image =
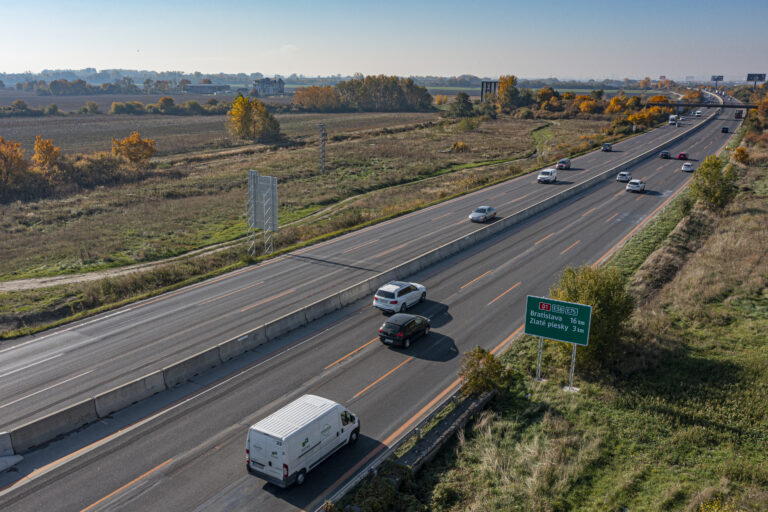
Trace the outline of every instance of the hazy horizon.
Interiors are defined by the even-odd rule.
[[[455,76],[466,74],[489,78],[511,73],[523,78],[616,79],[666,76],[680,81],[689,75],[701,80],[713,74],[723,74],[727,80],[744,80],[746,73],[766,73],[768,41],[764,36],[764,22],[768,17],[768,2],[742,0],[726,3],[711,0],[668,2],[649,0],[640,9],[597,0],[586,0],[574,8],[570,2],[555,0],[544,5],[494,0],[472,8],[456,1],[416,3],[394,0],[385,6],[341,0],[323,4],[301,1],[285,5],[260,5],[243,0],[224,0],[212,8],[207,2],[170,0],[158,5],[146,0],[120,5],[84,0],[65,3],[42,0],[34,4],[22,3],[7,6],[0,24],[0,38],[6,48],[0,72],[13,73],[47,69],[125,69],[214,73],[251,73],[316,76],[379,74],[406,76]],[[729,21],[721,21],[726,7]]]

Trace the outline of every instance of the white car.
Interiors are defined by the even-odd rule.
[[[702,112],[700,111],[696,111],[694,115],[696,116],[694,117],[700,117],[702,116]]]
[[[486,222],[495,217],[496,215],[496,211],[493,207],[489,206],[480,206],[475,209],[468,217],[470,221],[475,222]]]
[[[645,182],[641,180],[637,180],[633,179],[634,180],[630,180],[625,189],[626,191],[635,192],[645,192]]]
[[[686,172],[692,172],[695,170],[694,169],[691,162],[686,162],[682,165],[681,170],[681,171]]]
[[[396,281],[392,281],[379,288],[374,296],[373,302],[373,306],[385,312],[404,312],[407,308],[425,300],[426,298],[426,289],[423,285],[416,283]]]
[[[619,172],[616,178],[617,183],[618,182],[628,182],[632,179],[631,174],[632,173],[625,171],[621,171],[623,172]]]
[[[679,119],[679,121],[684,121],[685,119],[685,117],[684,116],[680,116]]]

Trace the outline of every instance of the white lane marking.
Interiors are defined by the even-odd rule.
[[[2,377],[6,377],[13,374],[23,370],[56,358],[61,356],[65,353],[61,352],[45,359],[35,362],[23,367],[18,368],[9,372],[2,373]]]
[[[11,402],[1,405],[0,404],[0,409],[1,409],[14,404],[18,402],[41,393],[68,382],[93,372],[95,370],[90,370],[80,374],[45,388],[19,398]]]

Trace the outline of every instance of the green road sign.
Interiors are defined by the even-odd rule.
[[[592,306],[579,304],[532,296],[527,296],[527,303],[524,332],[527,334],[587,347],[588,343]]]

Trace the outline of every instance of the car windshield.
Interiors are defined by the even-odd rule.
[[[545,170],[540,173],[543,175],[549,175],[550,173],[550,171],[549,170]]]
[[[486,213],[487,209],[483,207],[479,207],[474,210],[474,213]]]
[[[382,328],[383,333],[391,335],[396,334],[400,331],[400,326],[396,324],[389,323],[385,323]]]
[[[395,297],[394,293],[389,291],[379,290],[376,295],[379,297],[385,298],[389,298],[390,299]]]

